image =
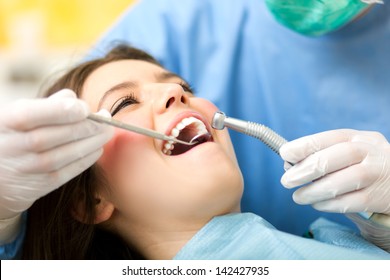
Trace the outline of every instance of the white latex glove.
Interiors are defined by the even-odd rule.
[[[376,132],[349,130],[344,129],[324,132],[305,137],[289,142],[281,147],[280,154],[286,162],[290,162],[295,165],[288,169],[280,181],[287,188],[303,186],[293,193],[293,200],[299,204],[311,204],[314,208],[322,211],[343,213],[350,212],[374,212],[390,215],[390,146],[384,136]]]
[[[11,219],[27,209],[39,198],[54,190],[92,165],[102,154],[102,146],[113,136],[113,128],[87,119],[89,112],[87,104],[83,101],[77,98],[73,91],[65,89],[45,99],[35,99],[19,100],[0,109],[0,219]]]

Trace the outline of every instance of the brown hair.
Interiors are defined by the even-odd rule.
[[[28,212],[26,235],[23,247],[22,259],[139,259],[143,257],[131,248],[117,236],[94,224],[96,202],[95,197],[97,186],[107,186],[102,170],[96,164],[91,167],[56,190],[41,198],[34,203]],[[102,58],[85,62],[75,67],[62,76],[50,87],[45,92],[43,96],[47,97],[64,88],[68,88],[80,94],[85,81],[94,70],[110,62],[127,59],[141,60],[160,65],[153,57],[141,50],[124,45],[118,45]],[[81,223],[74,218],[72,214],[76,201],[81,201],[86,214],[84,218],[86,223]]]

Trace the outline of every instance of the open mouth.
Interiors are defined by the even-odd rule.
[[[208,130],[204,122],[194,117],[183,118],[171,131],[169,135],[183,141],[189,142],[196,137],[196,144],[192,145],[186,145],[169,141],[164,143],[163,148],[163,153],[170,156],[179,155],[184,153],[188,151],[197,146],[207,142],[213,141],[212,136]]]

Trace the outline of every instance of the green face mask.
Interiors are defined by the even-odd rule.
[[[295,31],[308,36],[319,36],[336,30],[343,26],[352,20],[367,8],[369,5],[360,0],[266,0],[266,4],[278,22]]]

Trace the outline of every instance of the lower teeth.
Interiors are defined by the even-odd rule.
[[[190,143],[196,143],[194,144],[203,143],[209,141],[211,138],[212,137],[210,133],[206,132],[208,133],[199,134],[195,136],[191,139]],[[163,153],[167,155],[171,155],[175,147],[174,146],[174,142],[169,142],[164,145]],[[178,149],[181,149],[181,146],[178,144],[180,148]],[[188,150],[191,149],[190,147]]]

